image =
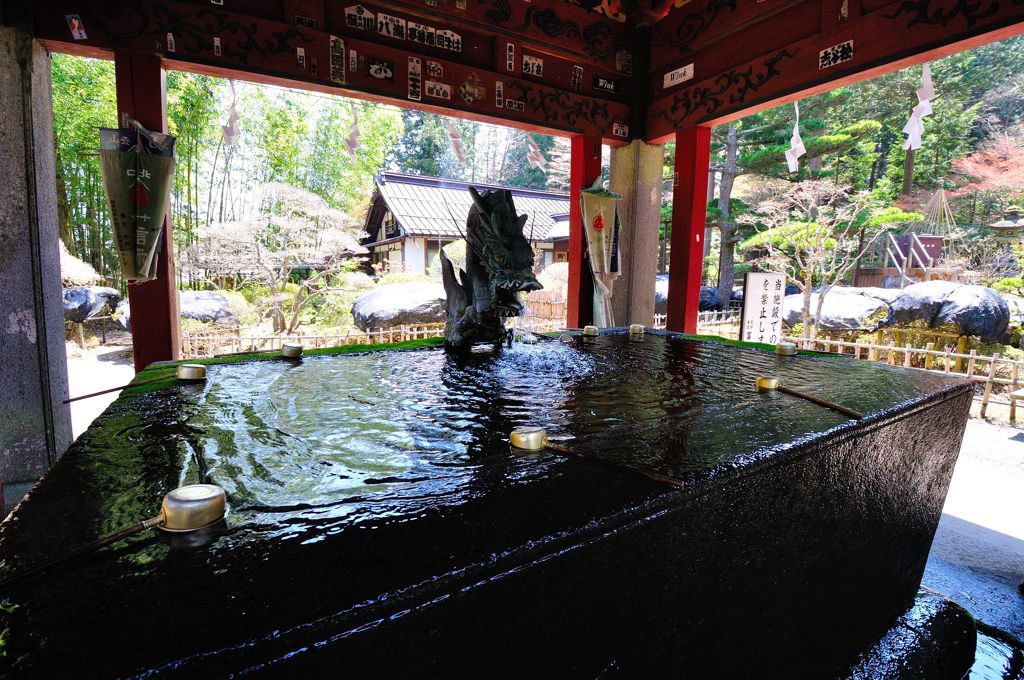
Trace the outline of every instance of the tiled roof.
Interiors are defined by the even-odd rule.
[[[467,187],[471,185],[481,191],[491,189],[507,189],[511,191],[517,213],[530,215],[523,232],[534,241],[546,241],[554,225],[552,216],[567,213],[569,209],[569,195],[537,190],[456,181],[437,178],[396,173],[383,173],[376,179],[377,187],[392,214],[408,236],[418,236],[462,238],[467,215],[473,201]]]

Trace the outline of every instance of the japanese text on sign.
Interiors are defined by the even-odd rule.
[[[785,296],[785,275],[773,273],[747,273],[745,277],[743,303],[741,322],[741,339],[745,341],[773,344],[777,344],[782,337],[783,300]]]

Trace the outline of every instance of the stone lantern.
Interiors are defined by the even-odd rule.
[[[1015,243],[1021,241],[1024,236],[1024,217],[1021,216],[1024,211],[1020,206],[1010,206],[1006,211],[1002,219],[988,226],[988,228],[999,241]]]

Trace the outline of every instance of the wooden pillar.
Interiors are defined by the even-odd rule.
[[[577,136],[571,139],[570,194],[569,257],[567,305],[567,328],[579,328],[593,323],[593,279],[586,253],[586,246],[581,205],[581,193],[583,189],[589,188],[601,173],[601,140],[595,137]]]
[[[703,239],[705,231],[711,128],[707,127],[693,127],[677,131],[673,198],[670,270],[666,329],[694,334],[696,329],[703,260]]]
[[[173,257],[173,242],[169,217],[165,217],[162,242],[156,255],[158,261],[157,278],[151,281],[128,284],[135,370],[140,371],[152,362],[177,359],[179,355],[179,321]],[[119,125],[127,128],[126,118],[130,116],[149,129],[162,132],[167,132],[166,82],[164,69],[160,58],[154,55],[117,52],[115,56],[116,89]]]

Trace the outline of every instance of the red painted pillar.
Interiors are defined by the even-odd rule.
[[[180,337],[171,227],[169,218],[165,217],[162,245],[156,256],[158,260],[157,278],[151,281],[128,284],[135,369],[140,371],[152,362],[179,359]],[[166,83],[162,60],[155,55],[117,52],[115,56],[116,89],[119,125],[126,128],[126,116],[134,118],[149,129],[163,132],[167,131]]]
[[[669,288],[666,326],[668,330],[695,333],[696,328],[703,260],[703,242],[705,228],[711,129],[707,127],[693,127],[677,131],[673,199]]]
[[[583,189],[589,188],[601,174],[601,140],[595,137],[577,136],[571,139],[569,250],[568,255],[569,263],[567,289],[567,328],[579,328],[593,323],[593,279],[589,262],[586,256],[586,246],[581,205],[581,193]]]

